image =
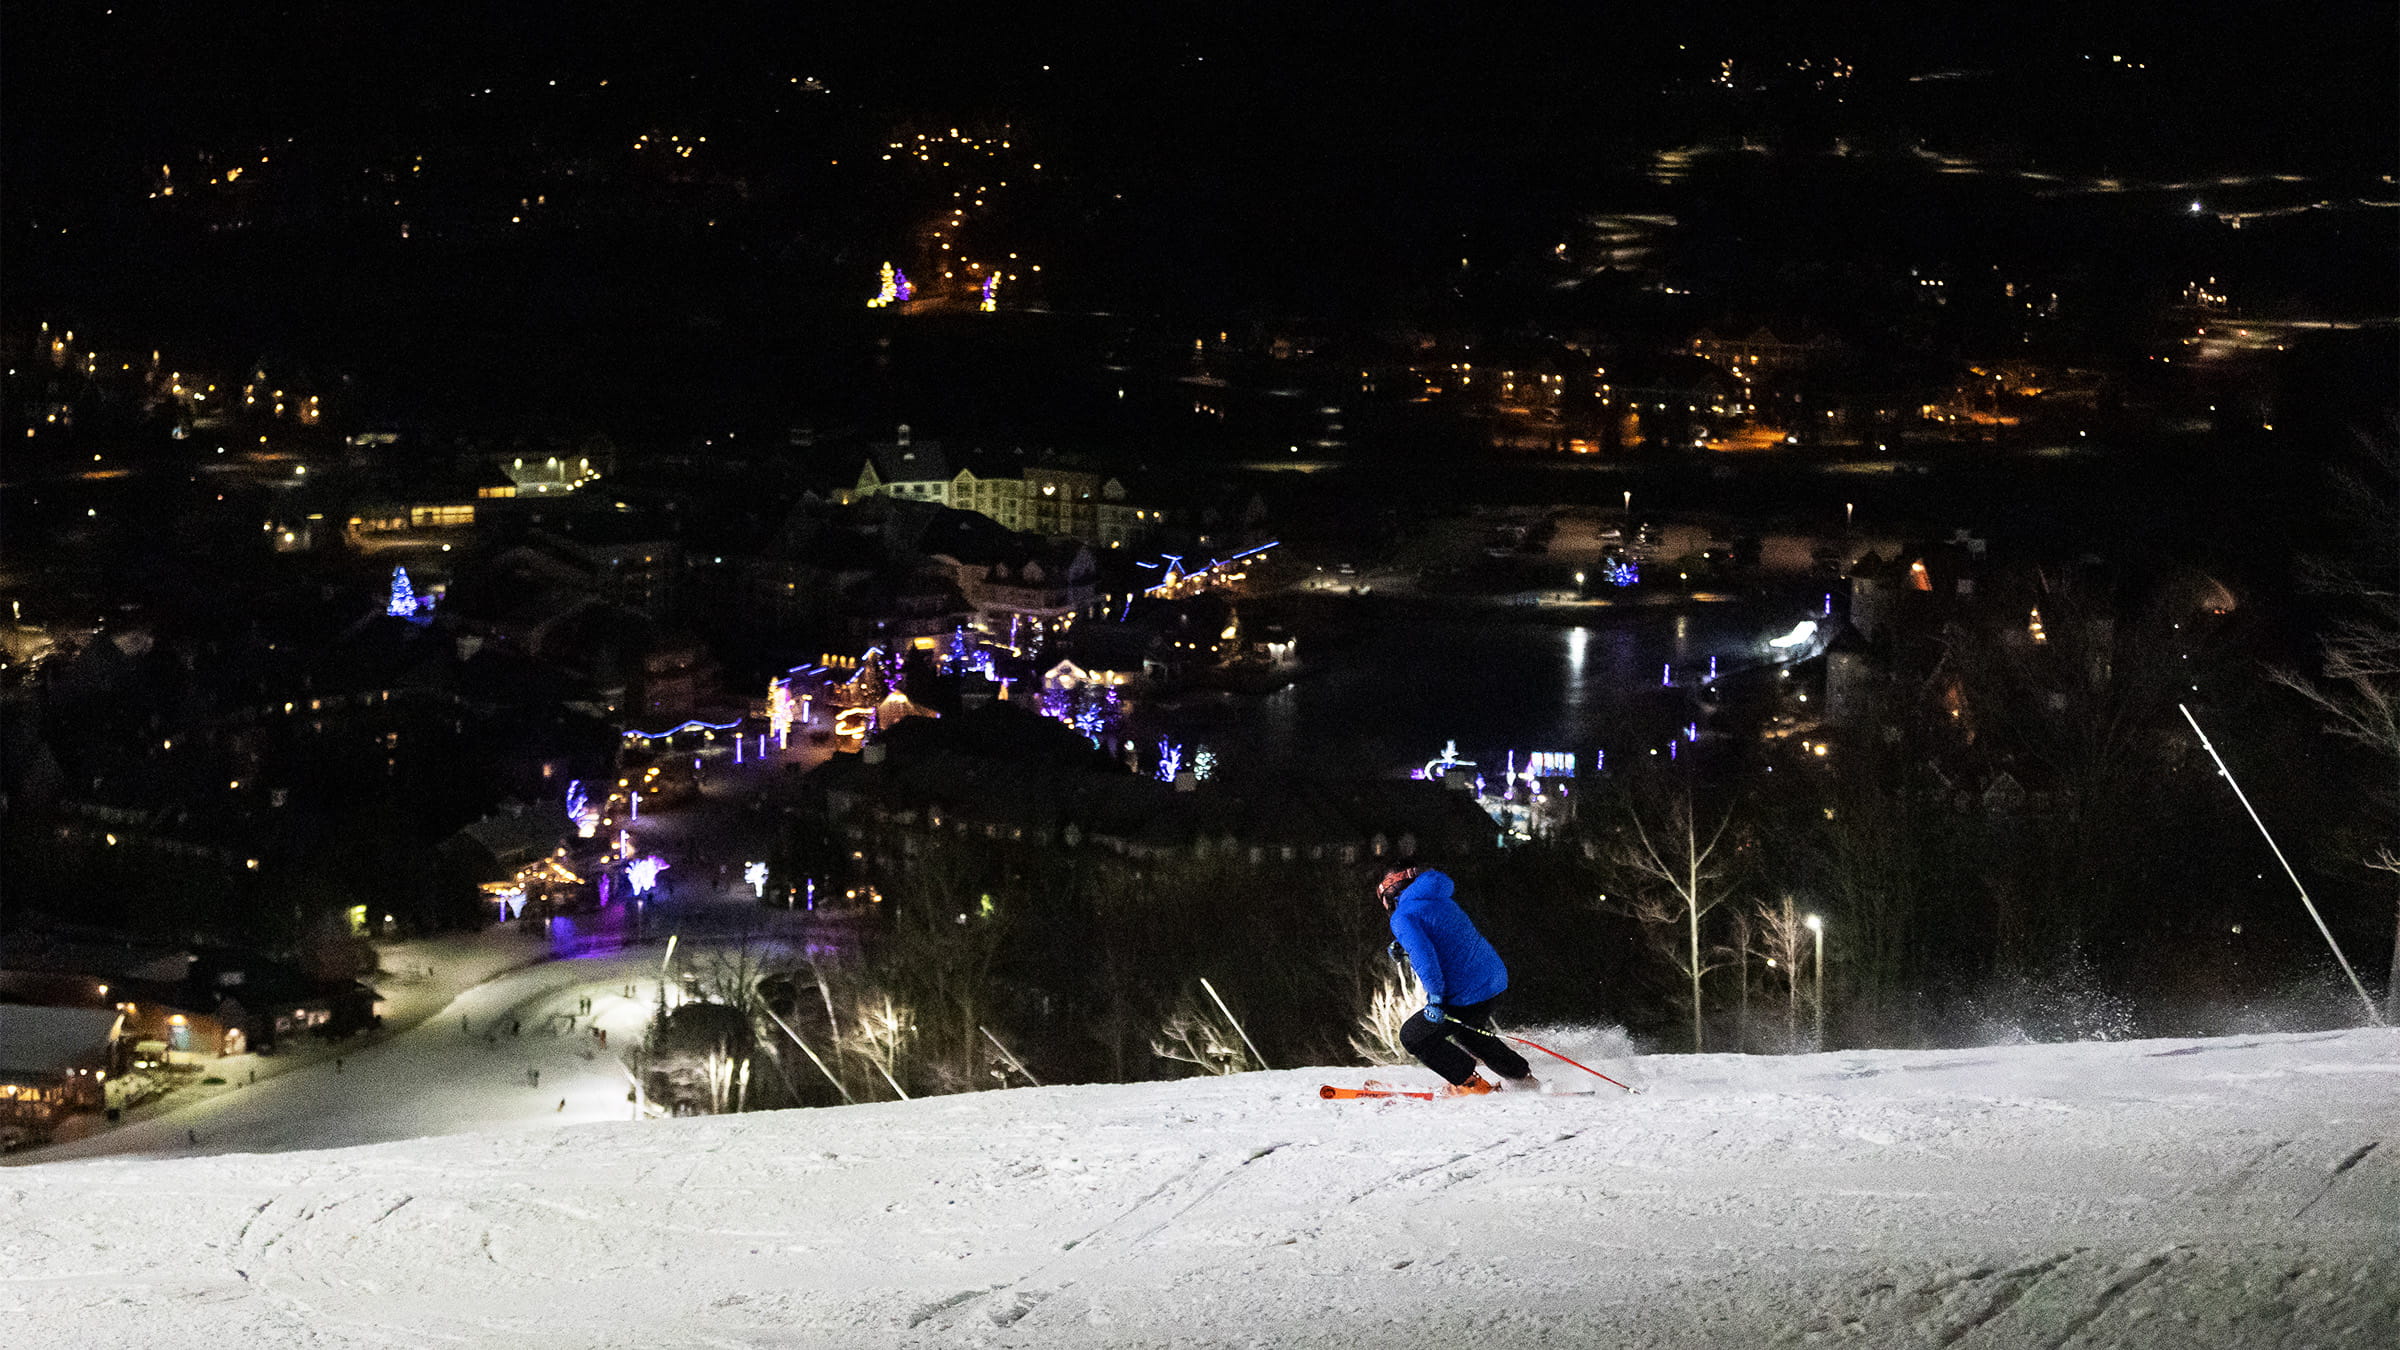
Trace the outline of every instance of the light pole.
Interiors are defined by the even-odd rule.
[[[1824,925],[1821,915],[1810,913],[1805,921],[1814,938],[1814,1043],[1818,1050],[1824,1049]]]

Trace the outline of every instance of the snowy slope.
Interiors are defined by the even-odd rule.
[[[1156,1084],[1023,1090],[843,1109],[456,1136],[316,1152],[63,1162],[0,1171],[0,1323],[13,1346],[662,1346],[1707,1346],[2374,1347],[2400,1346],[2400,1032],[1760,1058],[1670,1057],[1604,1063],[1646,1095],[1498,1096],[1460,1102],[1320,1102],[1314,1086],[1361,1070],[1304,1070]]]
[[[245,1086],[239,1060],[218,1062],[235,1085],[164,1113],[29,1154],[35,1163],[116,1155],[264,1152],[321,1148],[515,1127],[538,1129],[631,1117],[621,1051],[637,1043],[653,1012],[659,959],[655,951],[636,950],[539,963],[481,982],[414,1027],[387,1040],[341,1052],[341,1072],[331,1062],[339,1046],[318,1052],[304,1065],[273,1065],[274,1075]],[[589,1033],[594,1024],[610,1032],[612,1048],[602,1048]]]

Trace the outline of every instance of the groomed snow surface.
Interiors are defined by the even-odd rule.
[[[2400,1031],[1789,1057],[1629,1057],[1606,1035],[1562,1033],[1554,1045],[1646,1090],[1438,1101],[1319,1101],[1319,1082],[1358,1083],[1369,1071],[1332,1067],[1142,1085],[1069,1087],[710,1119],[574,1124],[306,1152],[52,1162],[0,1171],[0,1318],[8,1345],[209,1347],[498,1345],[510,1347],[847,1346],[1544,1346],[2389,1347],[2400,1345]]]

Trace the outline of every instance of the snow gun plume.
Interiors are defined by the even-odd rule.
[[[1536,1042],[1517,1036],[1499,1033],[1505,1039],[1537,1050],[1636,1095],[1640,1095],[1639,1089],[1634,1088]]]

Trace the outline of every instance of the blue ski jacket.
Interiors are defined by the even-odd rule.
[[[1407,954],[1412,968],[1424,986],[1430,1003],[1460,1007],[1485,1002],[1507,989],[1507,970],[1500,957],[1453,898],[1454,884],[1443,872],[1427,869],[1399,894],[1391,911],[1390,929]]]

